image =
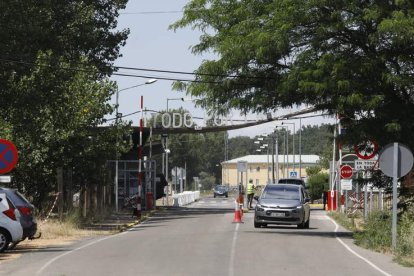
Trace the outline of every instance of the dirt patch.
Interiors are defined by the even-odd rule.
[[[81,229],[77,228],[70,224],[53,221],[39,222],[39,230],[42,234],[41,238],[33,240],[25,240],[21,242],[12,250],[8,250],[5,252],[0,254],[0,264],[12,260],[19,258],[23,254],[53,247],[58,247],[67,246],[75,242],[88,237],[103,235],[109,235],[114,233],[114,231],[98,231]]]

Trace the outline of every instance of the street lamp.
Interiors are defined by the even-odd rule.
[[[116,157],[115,164],[116,162],[115,179],[115,199],[116,211],[117,213],[119,209],[118,206],[118,177],[119,179],[118,172],[118,158],[119,160],[118,153],[119,139],[118,135],[119,129],[119,125],[118,123],[120,118],[118,110],[119,106],[119,93],[122,91],[128,90],[134,88],[145,85],[153,84],[158,80],[156,79],[149,79],[143,83],[139,84],[129,87],[117,90],[116,93],[116,117],[115,121],[116,129]]]
[[[165,176],[168,184],[168,169],[169,171],[168,164],[168,157],[169,151],[166,151],[165,154]],[[167,98],[167,107],[166,112],[168,113],[169,111],[168,104],[170,100],[179,100],[184,101],[184,98]],[[165,139],[165,145],[167,149],[168,147],[168,136],[166,136]],[[168,189],[167,191],[167,199],[168,197]],[[168,200],[167,201],[168,203]]]
[[[263,144],[260,143],[264,140],[264,137],[257,137],[254,143],[259,145],[260,146],[258,150],[257,148],[256,151],[261,152],[262,152],[262,150],[266,149],[267,153],[267,184],[271,183],[270,182],[269,171],[269,143]],[[269,137],[267,137],[267,142],[269,142]],[[273,164],[272,167],[273,168]],[[273,171],[273,169],[271,170]]]
[[[293,155],[293,171],[295,171],[295,161],[296,163],[295,158],[295,123],[283,122],[282,121],[282,125],[286,124],[290,124],[293,125],[293,138],[292,136],[293,142],[293,149],[292,147]]]
[[[286,167],[286,177],[288,177],[289,173],[289,167],[288,169],[289,163],[289,157],[288,150],[289,146],[288,131],[288,126],[275,126],[276,130],[279,127],[284,128],[285,132],[284,139],[284,167],[282,171],[284,178],[285,176],[284,168],[285,169]],[[286,162],[285,159],[285,154],[286,156]]]

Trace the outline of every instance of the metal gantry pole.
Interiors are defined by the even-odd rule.
[[[278,136],[277,131],[276,129],[275,143],[276,159],[276,182],[274,183],[278,183],[279,179],[279,158],[278,141]]]
[[[293,147],[292,152],[293,150],[293,171],[295,171],[295,162],[296,164],[295,155],[295,125],[293,122],[293,137],[292,135],[293,143]]]
[[[118,113],[119,109],[118,110],[119,100],[119,91],[117,88],[116,97],[116,118],[115,122],[116,126],[116,151],[115,170],[115,209],[117,213],[119,209],[118,197],[118,181],[119,177],[118,172],[119,170],[118,165],[119,167],[118,160],[118,155],[119,137],[119,133],[118,126],[119,128],[118,121],[119,117]]]
[[[336,170],[336,132],[337,130],[335,126],[334,130],[334,134],[333,149],[332,169],[332,175],[331,192],[331,210],[329,211],[333,211],[333,206],[334,188],[336,180],[335,178]]]
[[[286,139],[286,154],[287,158],[286,165],[286,177],[289,177],[289,140],[288,133],[287,129],[285,129]]]
[[[301,158],[302,154],[301,135],[302,124],[301,123],[301,118],[299,118],[299,178],[302,178],[302,173],[301,175],[302,169],[302,162]]]
[[[394,143],[393,152],[393,186],[392,213],[392,248],[395,250],[397,246],[397,198],[398,198],[397,194],[398,190],[397,191],[398,179],[398,164],[399,156],[398,143]]]
[[[137,216],[140,220],[141,216],[141,212],[142,192],[142,164],[143,144],[142,146],[143,140],[143,112],[143,96],[141,96],[141,102],[140,106],[141,114],[140,123],[139,144],[138,157],[139,161],[138,176],[138,185],[137,206]]]
[[[271,183],[270,182],[269,169],[269,145],[268,143],[267,150],[267,184]],[[272,140],[272,149],[271,147],[272,155],[272,176],[273,178],[274,170],[274,160],[273,151],[274,147],[273,142],[273,138]]]
[[[292,166],[294,172],[295,170],[295,166],[296,162],[295,157],[295,131],[296,133],[295,127],[295,123],[283,122],[282,121],[282,125],[285,124],[289,124],[293,125],[293,129],[292,140],[293,138],[292,147],[292,151],[293,159]]]

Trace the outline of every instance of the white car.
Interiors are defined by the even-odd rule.
[[[23,234],[23,230],[22,226],[20,222],[20,213],[13,205],[7,197],[5,193],[0,193],[0,252],[2,252],[8,248],[10,242],[14,242],[16,243],[21,241]]]

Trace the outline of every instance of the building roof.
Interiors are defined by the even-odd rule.
[[[234,164],[238,162],[239,161],[246,161],[249,163],[263,163],[272,162],[272,157],[270,154],[268,160],[268,155],[262,155],[264,154],[260,155],[249,155],[222,162],[222,164]],[[301,155],[301,162],[304,164],[315,164],[319,163],[320,159],[318,155]],[[286,155],[283,155],[279,154],[278,159],[279,163],[283,163],[287,159]],[[288,161],[289,163],[293,163],[293,155],[288,155]],[[299,163],[299,155],[295,155],[295,163]],[[276,154],[274,157],[276,163]]]

